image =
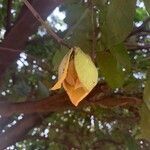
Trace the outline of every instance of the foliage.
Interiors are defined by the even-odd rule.
[[[42,124],[33,129],[19,142],[14,145],[14,149],[56,149],[100,149],[104,150],[129,149],[133,150],[146,148],[150,148],[150,135],[149,131],[150,89],[149,73],[150,65],[150,18],[150,0],[139,1],[133,0],[103,0],[65,0],[61,6],[59,6],[60,13],[65,13],[65,19],[60,21],[59,16],[53,15],[52,19],[53,23],[52,27],[56,32],[68,45],[80,47],[84,52],[90,55],[97,68],[99,75],[99,83],[107,83],[109,90],[103,89],[106,93],[97,92],[95,97],[112,96],[127,96],[143,98],[145,103],[140,106],[132,106],[124,108],[120,107],[108,109],[95,105],[80,107],[75,110],[66,108],[66,110],[49,114],[47,118],[43,118]],[[43,98],[61,93],[64,89],[54,92],[49,89],[56,83],[58,71],[58,67],[62,59],[69,50],[65,47],[56,42],[51,38],[49,38],[43,27],[39,27],[38,31],[29,38],[24,51],[20,56],[17,61],[13,63],[5,74],[5,78],[0,88],[0,101],[19,102],[17,103],[40,100]],[[0,0],[0,20],[1,42],[4,38],[2,30],[6,29],[7,1]],[[17,0],[13,2],[12,8],[13,12],[11,22],[14,24],[19,15],[22,2]],[[68,28],[64,31],[60,31],[55,24],[59,22],[62,26],[65,22]],[[85,66],[82,58],[80,68]],[[10,128],[8,123],[3,130]],[[87,73],[80,70],[82,74]],[[17,121],[13,116],[13,120]]]
[[[34,135],[32,136],[37,138],[43,137],[43,139],[41,138],[41,141],[37,141],[31,144],[36,147],[36,144],[45,147],[41,149],[48,148],[58,147],[55,149],[68,149],[72,148],[81,149],[115,149],[119,148],[124,149],[126,148],[130,149],[137,145],[138,141],[135,141],[136,130],[139,130],[135,126],[138,120],[134,120],[134,114],[126,109],[112,109],[108,111],[99,107],[86,107],[75,111],[71,110],[67,110],[62,113],[58,113],[54,114],[48,118],[44,121],[42,129],[40,128],[35,128],[33,131]],[[45,140],[49,142],[47,146],[44,142]],[[42,140],[44,144],[40,144]],[[131,134],[128,133],[130,129]],[[124,122],[130,122],[127,124]]]

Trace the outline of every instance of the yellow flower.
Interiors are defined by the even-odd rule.
[[[51,88],[51,90],[55,90],[61,88],[62,84],[72,103],[76,106],[77,106],[80,101],[86,97],[95,86],[97,84],[98,80],[98,73],[96,68],[90,57],[83,52],[79,47],[74,47],[65,55],[59,67],[58,72],[58,80],[56,84]]]

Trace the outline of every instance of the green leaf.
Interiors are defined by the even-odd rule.
[[[143,95],[144,93],[143,97],[144,101],[150,111],[150,79],[148,76],[148,78],[145,85],[144,91]]]
[[[130,150],[137,150],[138,148],[135,140],[131,135],[127,134],[125,136],[125,142],[127,146],[127,149]]]
[[[105,13],[105,22],[104,20],[101,30],[102,28],[102,39],[104,44],[105,42],[105,46],[108,48],[112,47],[112,46],[124,41],[125,39],[131,31],[133,27],[133,23],[135,12],[136,0],[122,0],[120,3],[120,0],[112,0],[104,12]]]
[[[99,52],[98,55],[98,64],[100,68],[101,73],[103,74],[110,87],[115,88],[121,87],[123,85],[124,81],[124,72],[123,72],[121,67],[119,63],[118,63],[116,59],[111,53],[106,52],[102,51],[104,52]]]
[[[119,44],[111,48],[110,50],[112,54],[117,60],[126,70],[130,71],[131,67],[131,64],[129,56],[126,49],[123,44],[122,42],[121,44]]]
[[[38,96],[41,98],[48,97],[49,95],[49,91],[47,87],[40,81],[38,83]]]
[[[145,104],[143,104],[140,110],[140,115],[141,119],[139,124],[140,130],[140,134],[138,135],[137,136],[138,139],[142,138],[145,139],[150,140],[150,112],[148,108]]]
[[[150,0],[143,0],[147,11],[149,14],[150,16]]]
[[[136,8],[136,10],[135,21],[138,22],[145,19],[147,16],[148,18],[148,16],[147,12],[145,8]]]
[[[60,49],[62,50],[57,50],[54,55],[52,61],[53,66],[54,66],[53,70],[56,71],[57,70],[59,65],[60,65],[60,63],[67,52],[67,49]]]
[[[90,52],[91,48],[91,44],[92,42],[91,38],[92,39],[90,34],[92,29],[91,20],[91,12],[86,6],[81,4],[80,1],[72,0],[68,1],[65,1],[65,2],[62,7],[62,10],[65,10],[66,14],[66,18],[64,20],[66,24],[67,22],[68,27],[68,31],[67,31],[64,39],[70,44],[73,45],[80,47],[82,49],[89,50]]]
[[[31,87],[26,83],[28,82],[26,82],[23,80],[18,83],[19,84],[14,85],[14,90],[17,94],[21,96],[25,96],[28,95],[29,91],[30,93]]]

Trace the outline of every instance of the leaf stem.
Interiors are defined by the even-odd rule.
[[[95,26],[96,25],[95,22],[95,14],[93,0],[91,0],[91,16],[92,30],[92,50],[91,55],[93,62],[95,60],[96,56],[95,52],[96,44],[96,39]]]

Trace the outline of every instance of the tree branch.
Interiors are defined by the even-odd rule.
[[[46,29],[49,36],[54,38],[58,43],[63,45],[70,49],[72,47],[70,46],[66,43],[63,41],[63,39],[58,36],[49,26],[41,17],[39,14],[32,6],[28,1],[29,0],[22,0],[31,12],[33,15],[45,28]]]
[[[125,43],[125,47],[126,46],[128,50],[139,50],[143,49],[150,50],[150,44],[142,45],[138,45],[127,43]]]
[[[15,119],[11,116],[7,117],[1,117],[0,120],[0,134],[1,134],[3,129],[5,129],[6,125],[7,125],[13,121]]]
[[[63,91],[63,93],[48,97],[39,101],[32,101],[17,103],[8,103],[4,102],[0,103],[0,115],[3,116],[7,117],[11,115],[20,113],[27,114],[38,113],[53,112],[57,112],[70,108],[77,109],[71,103],[67,95]],[[103,107],[109,108],[121,106],[133,106],[138,105],[142,103],[142,100],[134,97],[115,96],[109,95],[111,96],[102,96],[101,97],[102,93],[101,85],[97,85],[97,86],[87,97],[87,98],[80,103],[79,107],[88,105],[92,104],[99,105]]]
[[[46,137],[44,137],[37,135],[28,135],[24,136],[23,140],[38,140],[36,139],[43,140],[49,142],[50,142],[50,139]]]
[[[7,10],[6,23],[6,32],[5,34],[6,36],[9,31],[11,26],[11,12],[12,4],[12,0],[7,0]]]
[[[142,25],[136,28],[130,33],[126,39],[126,40],[130,38],[132,36],[140,32],[144,32],[144,28],[146,24],[150,22],[150,17],[147,18],[147,19],[143,21]],[[149,30],[146,31],[145,29],[145,32],[149,32]]]
[[[15,143],[21,140],[22,140],[23,137],[36,125],[40,124],[42,120],[42,119],[39,115],[35,114],[31,114],[33,115],[28,115],[26,116],[21,120],[17,122],[18,123],[7,130],[7,131],[1,134],[0,135],[0,150],[2,150]]]
[[[96,20],[95,16],[96,12],[94,10],[94,5],[93,0],[92,0],[88,3],[90,3],[91,17],[92,31],[92,48],[91,57],[93,61],[94,62],[95,62],[96,56],[96,46],[97,42],[95,29],[96,27]]]
[[[1,45],[1,47],[16,49],[21,51],[25,47],[27,40],[28,42],[28,37],[32,35],[33,33],[37,31],[39,24],[39,22],[34,17],[29,10],[26,10],[24,14],[22,14],[22,16],[16,23],[7,35]],[[59,5],[64,1],[62,0],[45,0],[41,2],[40,0],[34,0],[32,4],[32,5],[44,20],[45,20],[48,15]],[[19,53],[12,53],[8,51],[7,52],[3,50],[2,52],[0,49],[0,78],[2,78],[2,76],[6,70],[11,64],[19,55]]]

